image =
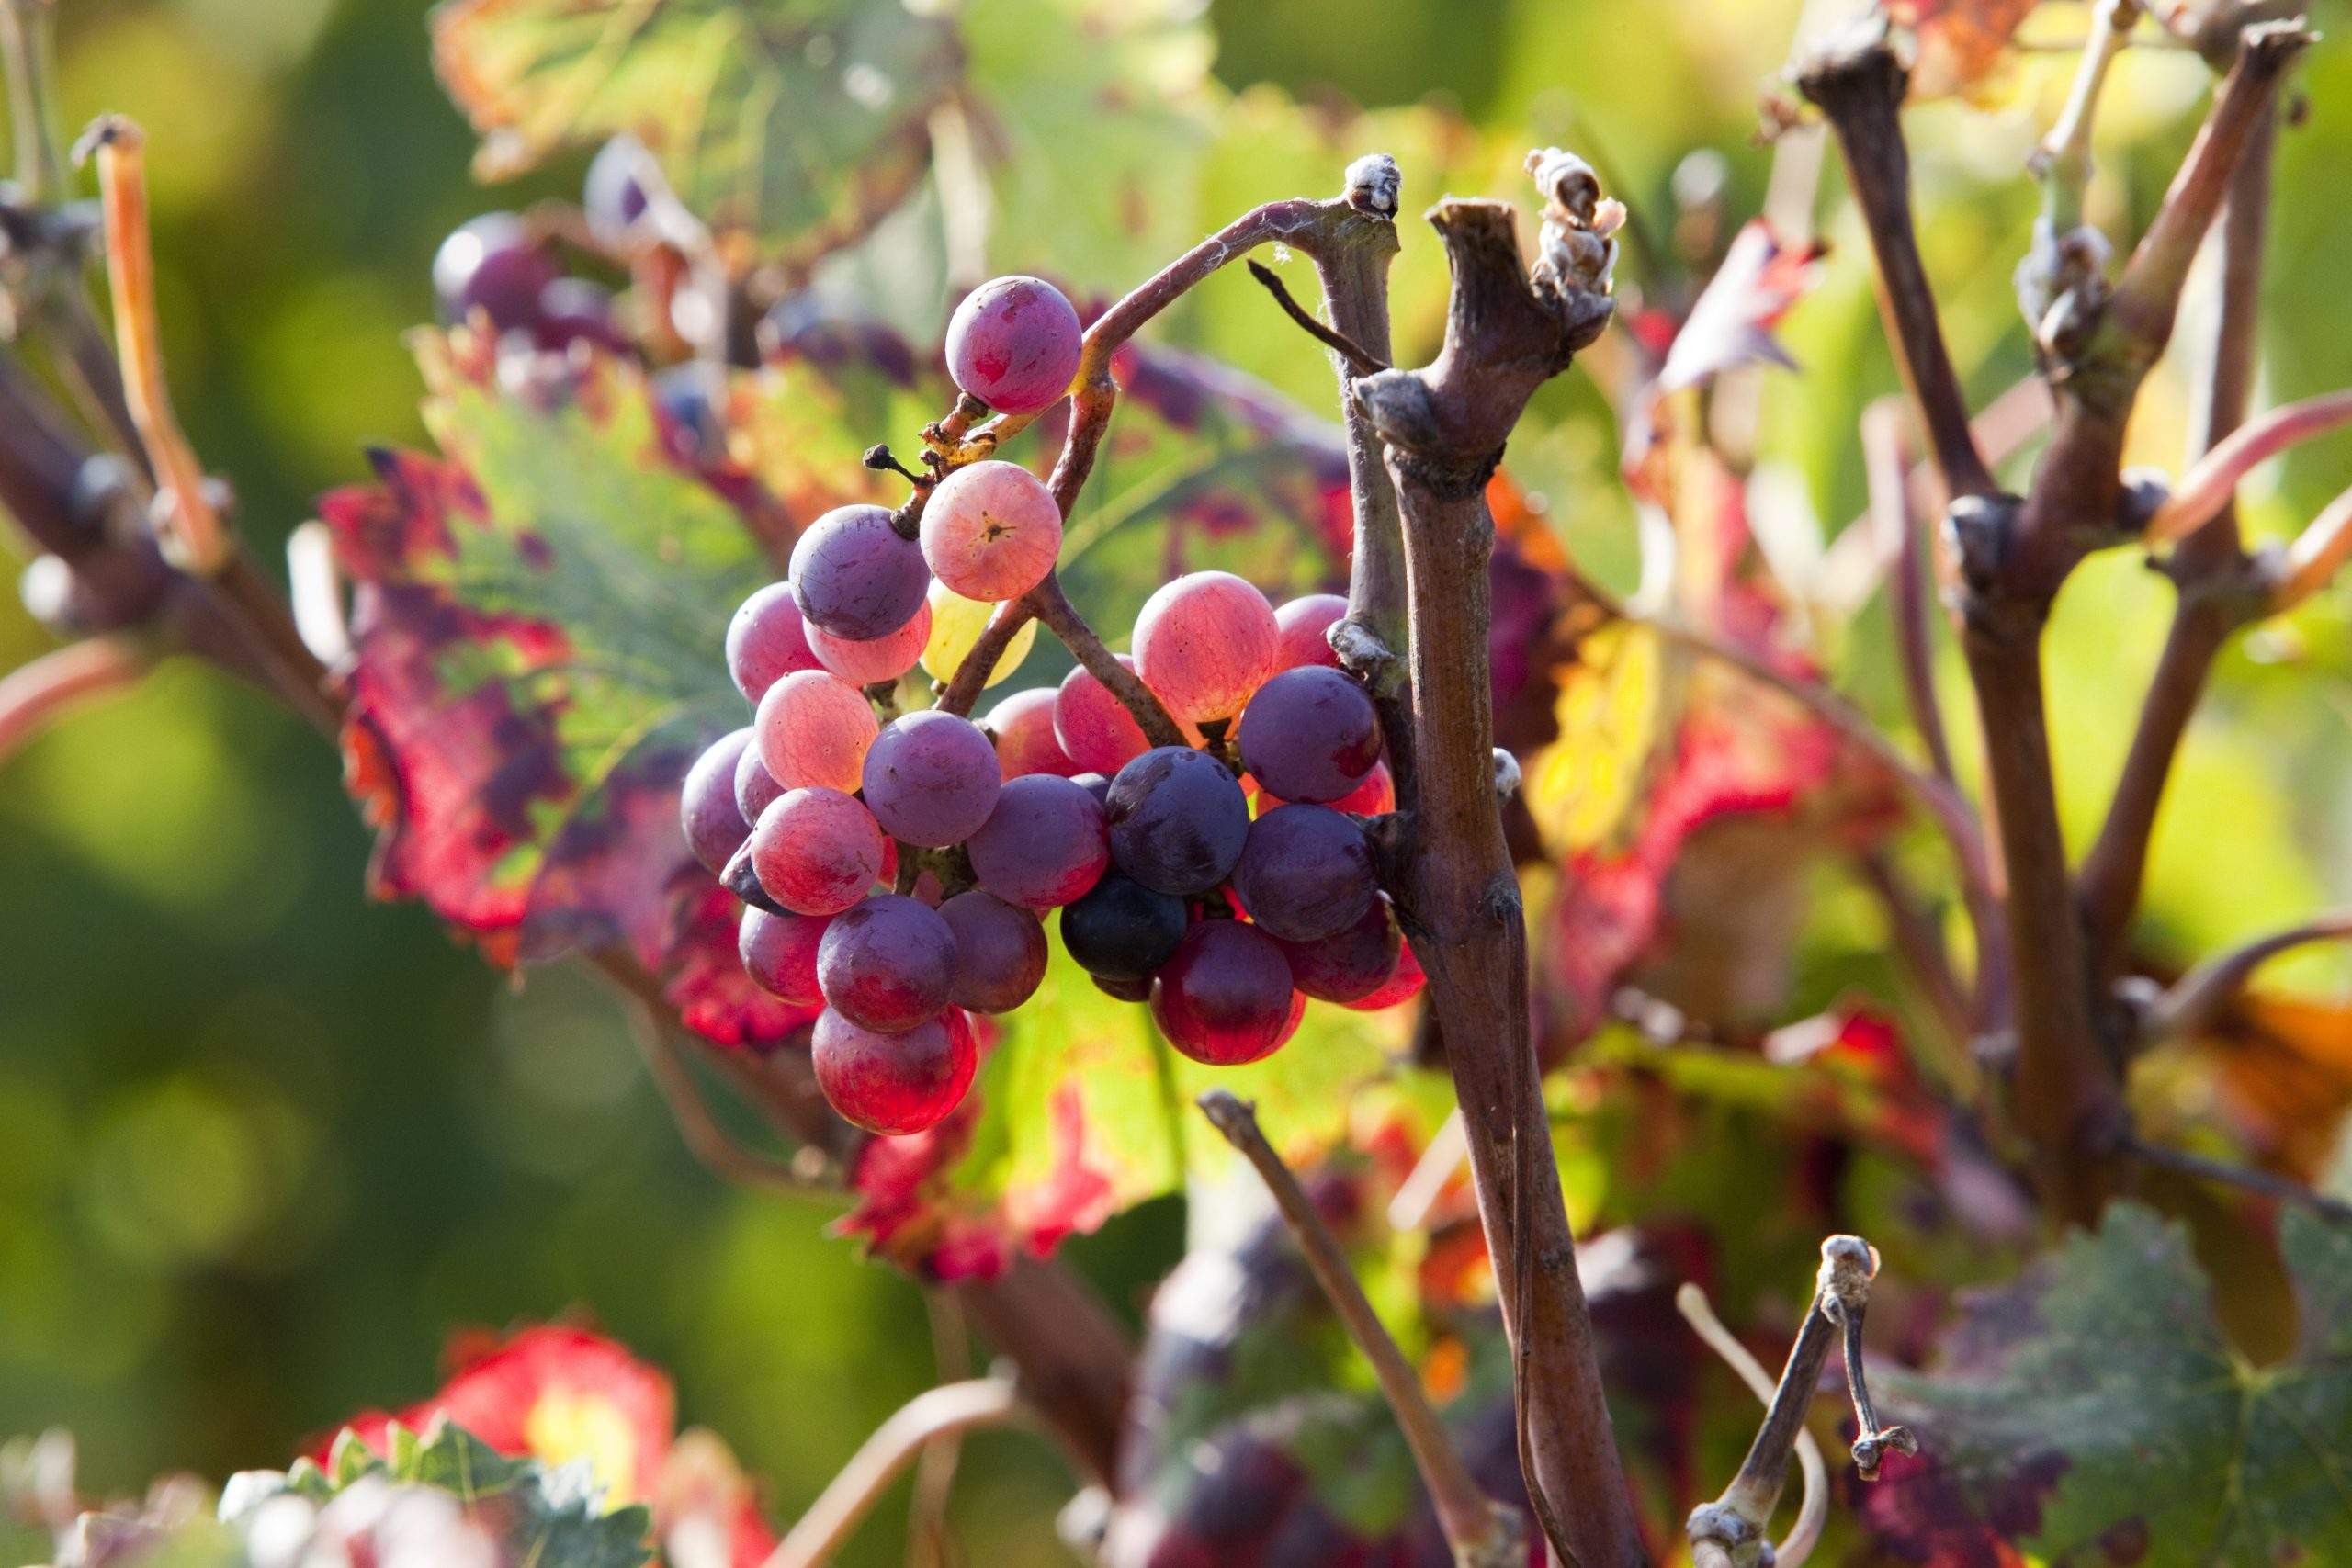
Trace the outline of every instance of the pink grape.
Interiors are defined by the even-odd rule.
[[[838,1114],[859,1127],[880,1135],[904,1135],[922,1132],[946,1119],[963,1100],[978,1067],[978,1049],[969,1022],[959,1010],[951,1009],[905,1032],[885,1033],[864,1029],[829,1008],[820,1016],[811,1036],[811,1064],[820,1089]]]
[[[858,903],[883,873],[888,844],[870,812],[849,795],[829,787],[793,789],[768,807],[755,827],[748,847],[760,886],[786,910],[803,915],[834,915]]]
[[[1288,601],[1274,611],[1279,634],[1275,663],[1278,670],[1317,665],[1340,670],[1340,662],[1327,637],[1329,628],[1345,616],[1349,602],[1339,594],[1317,593]]]
[[[1352,816],[1375,817],[1395,811],[1396,805],[1393,778],[1385,762],[1377,762],[1356,788],[1339,799],[1327,803],[1332,809]],[[1261,786],[1256,796],[1256,809],[1261,816],[1289,803]]]
[[[760,589],[744,601],[729,621],[725,646],[727,665],[737,687],[751,702],[757,704],[771,685],[788,673],[820,668],[820,662],[809,645],[806,626],[788,582],[777,582]]]
[[[987,460],[958,468],[936,487],[923,507],[920,537],[922,554],[933,573],[954,592],[973,601],[1000,602],[1016,598],[1036,585],[1054,566],[1062,540],[1062,517],[1049,490],[1026,468],[1010,461]]]
[[[1256,587],[1230,573],[1205,570],[1180,577],[1153,592],[1136,619],[1133,642],[1136,667],[1144,680],[1177,716],[1198,723],[1238,714],[1255,690],[1274,671],[1279,632],[1272,607]]]
[[[1244,765],[1264,789],[1285,800],[1321,804],[1343,798],[1361,784],[1380,758],[1381,732],[1374,705],[1356,681],[1336,670],[1312,666],[1281,671],[1265,682],[1250,699],[1236,735]]]
[[[739,952],[747,974],[761,988],[795,1006],[816,1006],[822,1000],[818,974],[818,950],[832,918],[788,914],[776,915],[754,908],[745,911],[739,931]]]
[[[806,671],[790,673],[775,682],[761,700],[755,720],[760,757],[771,778],[786,789],[820,786],[850,793],[861,787],[862,769],[880,728],[868,700],[855,688],[825,671]]]
[[[1063,752],[1083,770],[1114,775],[1125,763],[1148,749],[1148,742],[1137,722],[1111,690],[1081,665],[1066,676],[1057,695],[1054,711],[1054,729]],[[1118,661],[1132,670],[1136,661],[1122,654]]]
[[[808,643],[816,660],[830,672],[843,681],[859,687],[896,681],[914,666],[930,637],[933,616],[927,603],[900,629],[876,638],[861,641],[838,637],[820,627],[808,627]]]
[[[1046,970],[1049,954],[1045,931],[1035,915],[982,890],[973,888],[942,903],[938,913],[954,933],[956,953],[956,974],[949,998],[955,1006],[975,1012],[999,1014],[1012,1011],[1035,994]]]
[[[1177,897],[1197,897],[1218,886],[1240,857],[1251,826],[1247,801],[1232,773],[1207,753],[1179,746],[1150,750],[1125,766],[1112,781],[1106,811],[1112,856],[1121,870],[1146,886]]]
[[[1012,903],[1035,910],[1069,904],[1091,889],[1110,864],[1105,810],[1083,786],[1056,775],[1030,774],[1004,782],[990,817],[966,842],[975,875],[987,890]]]
[[[844,1018],[865,1029],[888,1033],[904,1032],[937,1016],[947,1004],[956,968],[955,933],[937,911],[910,897],[885,894],[867,897],[833,919],[823,934],[817,959],[818,978],[826,1003]]]
[[[1037,773],[1070,776],[1081,771],[1062,749],[1053,728],[1057,692],[1052,688],[1035,688],[1012,694],[999,701],[987,716],[986,726],[995,739],[1001,775],[1004,780]]]
[[[865,805],[892,836],[911,844],[938,847],[964,841],[985,823],[995,806],[1001,783],[997,755],[986,735],[967,719],[932,708],[905,715],[883,728],[865,755],[862,777]]]
[[[1255,922],[1272,937],[1307,942],[1338,933],[1361,919],[1378,892],[1373,857],[1362,830],[1351,818],[1321,806],[1292,805],[1263,815],[1250,826],[1245,846],[1233,872],[1234,887]]]
[[[1061,400],[1081,366],[1082,331],[1076,310],[1057,288],[1035,277],[1016,275],[996,278],[980,286],[960,302],[951,319],[944,345],[949,371],[957,387],[1000,412],[1019,415],[1038,412]]]
[[[1238,1066],[1264,1058],[1287,1041],[1298,1024],[1304,1002],[1294,991],[1287,961],[1272,938],[1240,921],[1219,919],[1196,921],[1156,976],[1150,1000],[1151,1013],[1172,1046],[1192,1059],[1214,1066]]]
[[[739,811],[747,824],[755,824],[767,807],[786,792],[768,773],[760,756],[756,739],[757,728],[755,724],[752,728],[752,742],[745,748],[737,764],[733,787]]]
[[[691,766],[681,791],[681,818],[688,846],[696,860],[714,874],[721,873],[751,832],[750,822],[737,805],[735,779],[741,759],[747,753],[752,733],[749,727],[731,732],[707,749]]]
[[[843,638],[862,641],[884,637],[902,627],[923,604],[931,580],[918,543],[899,534],[889,511],[877,505],[855,504],[829,511],[815,521],[797,542],[790,559],[790,577],[797,604],[808,622]]]
[[[1342,1004],[1355,1010],[1377,1010],[1396,1005],[1419,994],[1425,987],[1426,976],[1408,939],[1400,941],[1396,965],[1385,981],[1367,996]]]
[[[1401,941],[1388,900],[1384,895],[1374,899],[1363,916],[1342,931],[1311,942],[1296,942],[1276,939],[1290,964],[1295,987],[1307,997],[1350,1005],[1372,997],[1389,982],[1398,969]]]

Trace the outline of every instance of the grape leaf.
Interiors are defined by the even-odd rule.
[[[1945,96],[1973,87],[1993,73],[2007,56],[2012,38],[2039,0],[1888,0],[1887,12],[1897,22],[1913,29],[1917,39],[1917,56],[1911,73],[1909,93],[1914,99]]]
[[[2136,1205],[2117,1204],[2096,1235],[2077,1235],[2013,1285],[1970,1299],[1930,1375],[1888,1371],[1873,1375],[1883,1418],[1909,1423],[1923,1441],[1920,1459],[1889,1462],[1884,1481],[1863,1495],[1867,1523],[1908,1561],[1945,1565],[2005,1561],[2012,1551],[2040,1561],[2257,1568],[2352,1560],[2352,1232],[2294,1209],[2281,1218],[2281,1242],[2300,1300],[2302,1336],[2290,1361],[2253,1367],[2224,1338],[2184,1231]]]

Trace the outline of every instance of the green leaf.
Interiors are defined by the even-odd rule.
[[[2281,1220],[2282,1246],[2300,1300],[2303,1332],[2295,1356],[2281,1364],[2255,1368],[2227,1342],[2213,1314],[2211,1285],[2193,1260],[2185,1233],[2143,1207],[2115,1206],[2096,1235],[2077,1235],[2017,1283],[1973,1301],[1949,1337],[1935,1374],[1880,1373],[1884,1417],[1913,1425],[1924,1453],[1866,1495],[1870,1520],[1883,1537],[1927,1561],[1957,1562],[1999,1540],[2040,1561],[2265,1568],[2279,1563],[2352,1562],[2352,1230],[2291,1209]]]

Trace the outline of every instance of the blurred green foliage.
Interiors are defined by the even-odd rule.
[[[584,1310],[679,1379],[684,1416],[727,1435],[788,1517],[931,1369],[920,1292],[820,1234],[823,1208],[728,1192],[686,1157],[604,994],[562,969],[510,988],[417,908],[371,906],[360,894],[368,842],[324,747],[260,697],[184,662],[51,734],[0,774],[0,1433],[70,1425],[93,1486],[131,1488],[157,1471],[270,1464],[350,1410],[426,1393],[445,1330]],[[269,560],[319,490],[360,477],[363,441],[421,442],[415,373],[400,334],[431,311],[427,265],[442,234],[470,212],[572,188],[577,161],[488,195],[467,177],[472,139],[431,77],[420,6],[410,0],[70,0],[61,7],[66,120],[119,108],[150,130],[163,312],[178,404],[207,464],[235,480],[243,528]],[[1735,220],[1760,204],[1774,153],[1752,141],[1757,95],[1787,51],[1794,0],[1216,0],[1220,79],[1237,93],[1205,185],[1220,214],[1334,180],[1250,139],[1269,82],[1312,104],[1439,105],[1470,117],[1509,173],[1520,148],[1555,142],[1589,150],[1645,225],[1624,279],[1662,287],[1675,167],[1701,146],[1724,153]],[[2153,869],[2151,941],[2181,958],[2352,892],[2352,659],[2340,592],[2238,645],[2188,751]],[[1926,239],[1970,392],[1985,401],[2029,368],[2007,278],[2033,211],[2018,167],[2064,88],[2064,56],[2032,58],[1988,106],[1932,105],[1914,116]],[[1794,539],[1861,510],[1856,413],[1897,385],[1878,331],[1860,229],[1834,204],[1825,278],[1783,334],[1804,370],[1769,386],[1760,450],[1792,479]],[[2277,401],[2340,385],[2352,350],[2341,257],[2352,250],[2352,207],[2332,194],[2352,145],[2352,50],[2330,43],[2305,68],[2312,112],[2283,147],[2264,394]],[[2120,552],[2068,587],[2049,655],[2067,824],[2079,840],[2095,828],[2170,607],[2165,586]],[[1607,407],[1581,375],[1547,392],[1510,457],[1580,558],[1622,583],[1633,558]],[[2145,220],[2192,129],[2202,70],[2190,56],[2143,51],[2126,60],[2102,130],[2095,217],[2120,234]],[[957,1506],[976,1562],[1050,1562],[1058,1467],[1012,1438],[979,1442]],[[1222,279],[1170,321],[1170,338],[1227,355],[1319,409],[1329,374],[1244,281]],[[1125,1309],[1176,1256],[1182,1214],[1161,1203],[1071,1248]],[[2252,488],[2251,525],[2282,533],[2352,480],[2352,441],[2319,443]],[[1833,648],[1840,682],[1893,728],[1902,708],[1883,616],[1869,611]],[[1807,998],[1867,968],[1876,932],[1831,899],[1808,949]],[[1399,271],[1401,356],[1433,347],[1442,268],[1411,225]],[[2191,398],[2177,368],[2161,374],[2141,416],[2134,457],[2176,467]],[[47,646],[10,601],[0,608],[0,669]],[[2281,984],[2341,988],[2342,961],[2318,953],[2278,966]],[[896,1562],[896,1525],[884,1517],[843,1561]],[[1438,193],[1408,155],[1408,211]],[[2044,34],[2067,37],[2079,6],[2052,6]],[[1938,875],[1934,844],[1913,845],[1922,877]],[[1968,712],[1955,663],[1948,711]]]

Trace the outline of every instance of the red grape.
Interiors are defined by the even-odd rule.
[[[1376,1010],[1398,1004],[1419,994],[1425,986],[1425,975],[1408,940],[1401,940],[1396,965],[1388,977],[1377,989],[1360,998],[1343,1004],[1356,1010]]]
[[[1187,917],[1182,900],[1148,888],[1114,870],[1106,872],[1089,893],[1062,909],[1059,921],[1063,942],[1072,959],[1100,981],[1144,982],[1170,957],[1185,932]]]
[[[1344,797],[1359,786],[1379,759],[1381,739],[1378,719],[1370,699],[1353,680],[1334,669],[1306,667],[1282,671],[1260,686],[1244,711],[1237,738],[1244,764],[1265,790],[1287,801],[1326,803]]]
[[[919,1134],[944,1120],[963,1100],[978,1066],[978,1049],[968,1021],[957,1010],[949,1010],[905,1032],[891,1034],[865,1030],[829,1008],[819,1017],[811,1038],[811,1062],[820,1088],[837,1112],[855,1125],[883,1136]]]
[[[821,787],[795,788],[773,804],[762,816],[748,845],[760,886],[784,908],[803,915],[835,915],[859,902],[884,870],[888,842],[873,817],[858,801],[842,791]]]
[[[779,679],[760,701],[755,721],[761,761],[776,783],[788,789],[821,786],[847,793],[860,789],[865,761],[880,728],[869,702],[857,689],[823,671],[802,671]]]
[[[797,603],[808,620],[844,639],[865,640],[883,637],[902,627],[924,603],[931,578],[918,545],[898,532],[889,511],[877,505],[854,504],[825,513],[802,534],[790,557],[790,577]]]
[[[818,978],[826,1002],[843,1017],[864,1028],[884,1032],[902,1032],[933,1018],[946,1006],[956,970],[956,952],[955,934],[938,912],[914,898],[891,893],[867,897],[834,919],[825,931],[818,953]]]
[[[786,792],[767,772],[760,756],[756,741],[757,728],[753,725],[752,743],[747,746],[738,761],[734,780],[734,793],[739,811],[746,824],[755,824],[767,807]]]
[[[966,842],[973,870],[980,884],[1001,898],[1033,910],[1058,907],[1080,897],[1096,884],[1109,864],[1105,812],[1083,786],[1051,774],[1029,774],[1004,782],[990,817]]]
[[[1376,762],[1361,783],[1346,795],[1328,803],[1330,808],[1351,816],[1376,817],[1395,811],[1396,805],[1393,778],[1385,762]],[[1290,803],[1260,786],[1254,797],[1257,813],[1261,816]]]
[[[1080,367],[1083,333],[1075,309],[1059,290],[1037,278],[1017,275],[996,278],[980,286],[960,302],[951,319],[944,345],[949,371],[957,387],[1000,412],[1019,415],[1038,412],[1062,399]]]
[[[1207,892],[1226,877],[1241,855],[1251,825],[1248,803],[1232,773],[1209,754],[1179,746],[1150,750],[1121,769],[1111,784],[1107,809],[1111,853],[1121,870],[1145,886],[1173,896],[1194,897]]]
[[[797,1006],[815,1006],[822,1000],[818,971],[818,955],[820,942],[833,917],[814,917],[786,913],[779,916],[754,908],[745,911],[739,931],[739,951],[745,971],[757,986],[786,1001]]]
[[[486,313],[496,332],[530,331],[537,325],[542,290],[560,274],[556,258],[548,250],[533,243],[526,223],[513,213],[492,212],[478,216],[449,234],[436,253],[432,269],[435,290],[445,319],[462,323],[478,309]]]
[[[1150,1003],[1151,1013],[1170,1043],[1192,1059],[1214,1066],[1237,1066],[1262,1059],[1283,1044],[1295,1029],[1300,1012],[1287,962],[1272,937],[1234,919],[1204,919],[1193,925],[1155,978]]]
[[[747,752],[752,732],[748,727],[729,733],[706,750],[690,767],[681,793],[682,825],[690,849],[696,860],[714,874],[720,873],[750,834],[750,823],[737,805],[735,782],[739,761]]]
[[[1233,873],[1234,886],[1253,920],[1273,937],[1308,942],[1341,931],[1361,919],[1378,891],[1373,858],[1362,829],[1349,817],[1320,806],[1293,805],[1263,815],[1250,826],[1245,846]]]
[[[1054,688],[1034,688],[1012,694],[999,701],[987,716],[986,725],[995,738],[1001,774],[1005,779],[1037,773],[1069,776],[1080,771],[1062,749],[1053,728],[1057,693]]]
[[[1053,567],[1061,545],[1062,517],[1049,490],[1026,468],[1011,461],[987,460],[958,468],[936,487],[924,505],[920,537],[923,557],[935,577],[956,593],[973,601],[1000,602],[1016,598],[1036,585]]]
[[[747,698],[756,705],[775,682],[788,673],[820,669],[821,664],[809,646],[806,626],[788,582],[775,582],[763,587],[747,598],[731,617],[726,638],[726,660],[733,681]]]
[[[1329,627],[1346,615],[1349,602],[1340,594],[1317,593],[1286,602],[1274,611],[1279,634],[1275,664],[1278,671],[1312,665],[1340,669],[1338,658],[1327,638]]]
[[[1176,716],[1197,723],[1236,715],[1274,669],[1279,633],[1272,607],[1256,587],[1230,573],[1205,570],[1180,577],[1153,592],[1136,619],[1133,643],[1138,673]]]
[[[977,888],[946,900],[937,911],[954,933],[957,961],[949,999],[955,1006],[975,1012],[997,1014],[1012,1011],[1034,995],[1048,966],[1048,944],[1038,917]]]
[[[1385,896],[1375,897],[1362,917],[1340,932],[1303,943],[1276,939],[1290,964],[1295,987],[1305,995],[1331,1002],[1353,1003],[1364,1000],[1387,984],[1398,967],[1401,939]]]
[[[808,635],[810,650],[825,669],[842,680],[860,687],[896,680],[913,667],[922,651],[932,628],[932,612],[926,603],[900,629],[874,639],[859,641],[837,637],[820,627],[809,626]]]
[[[1110,689],[1081,665],[1066,675],[1055,698],[1054,729],[1063,752],[1081,768],[1111,774],[1148,748],[1148,742],[1137,722]],[[1134,660],[1119,655],[1119,662],[1133,670]]]
[[[967,719],[932,708],[905,715],[883,728],[865,756],[862,777],[865,802],[889,834],[910,844],[938,847],[966,840],[988,820],[1000,793],[1001,778],[996,752],[985,734]]]
[[[736,853],[720,874],[720,881],[729,893],[750,907],[775,914],[788,912],[767,893],[759,881],[755,863],[754,848],[757,839],[755,827],[754,833]]]

